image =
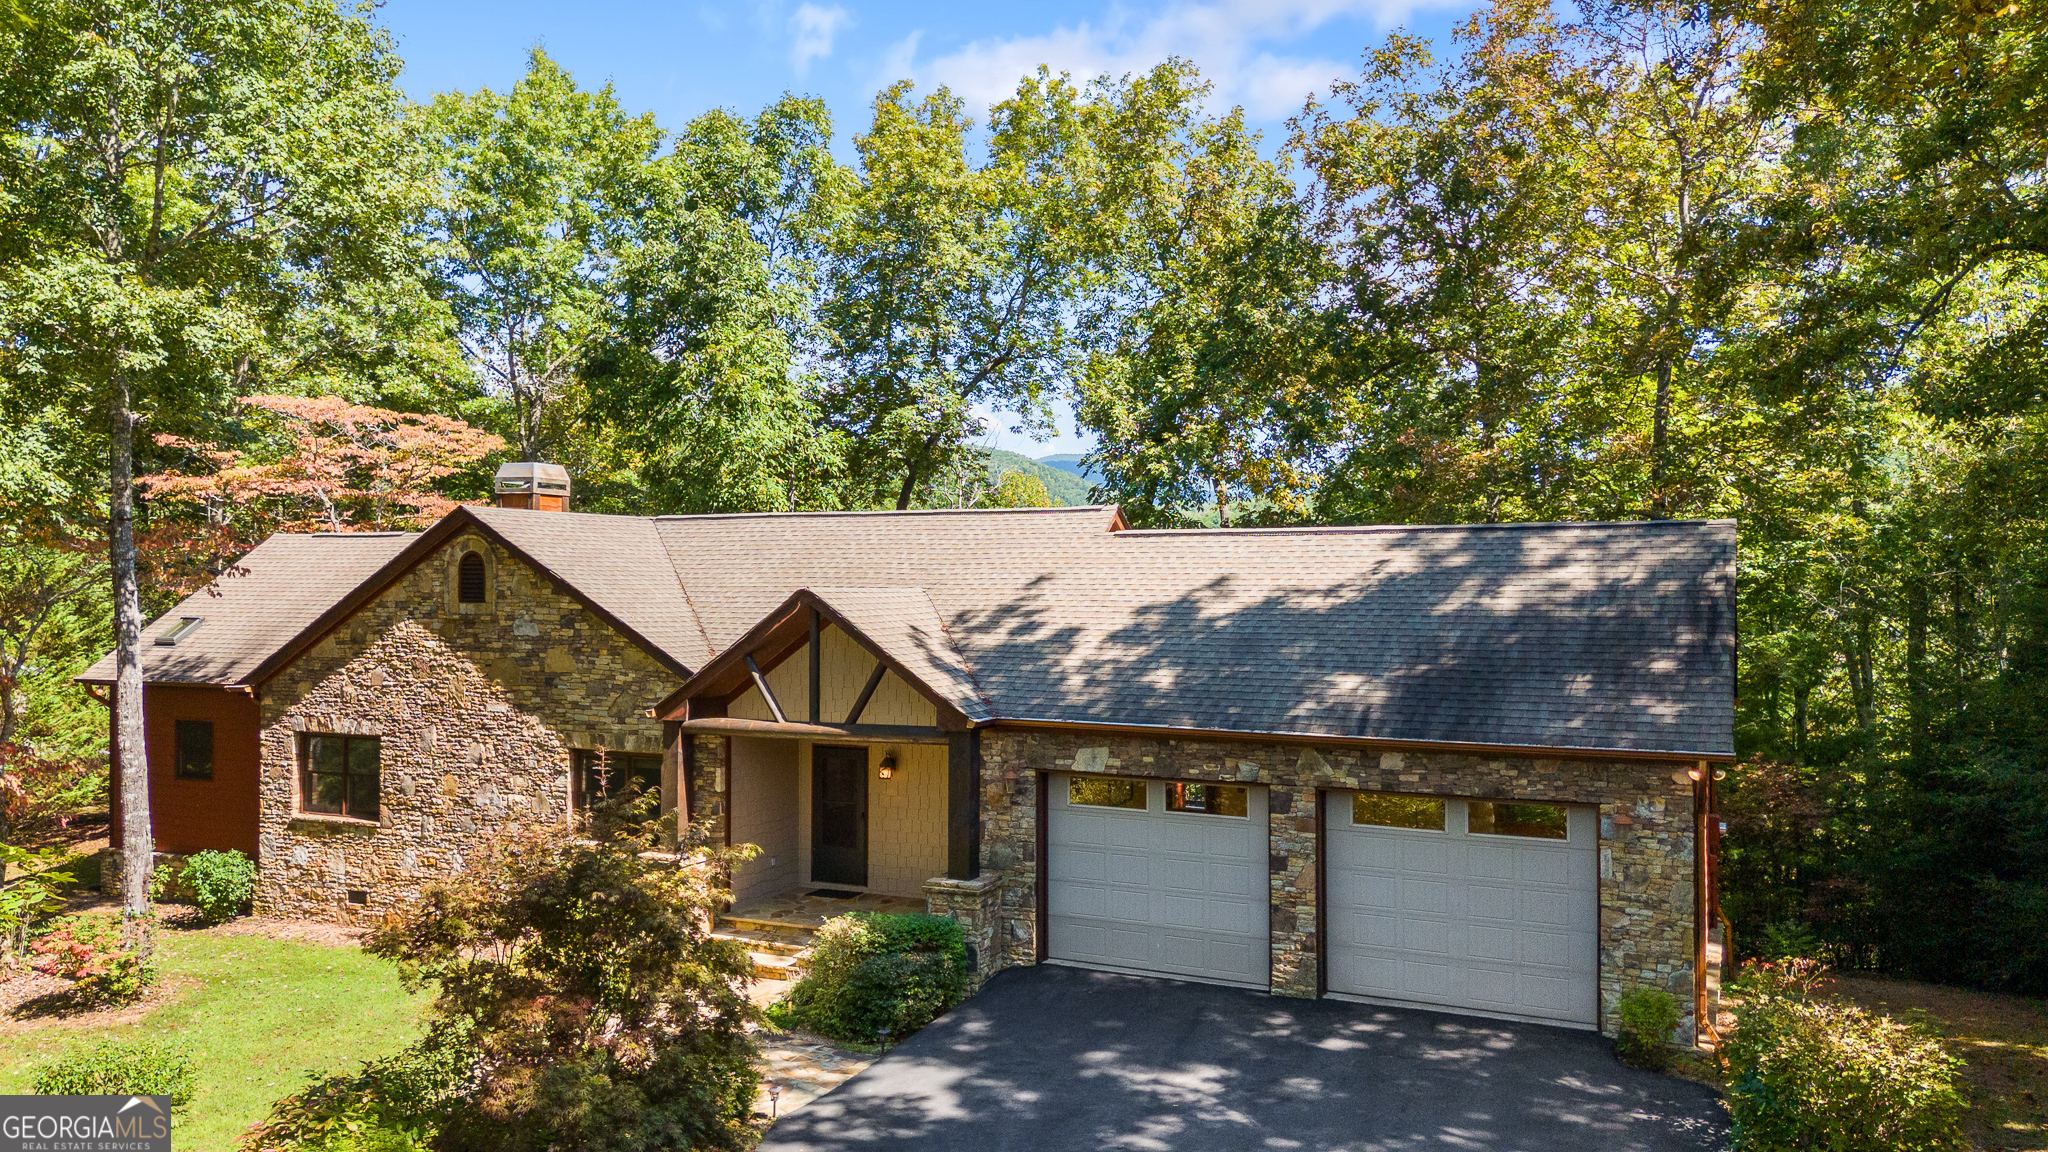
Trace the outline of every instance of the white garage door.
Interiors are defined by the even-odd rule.
[[[1263,989],[1270,979],[1267,810],[1265,790],[1257,786],[1184,784],[1086,776],[1054,776],[1048,783],[1049,865],[1047,954],[1050,959],[1138,973],[1180,976]]]
[[[1597,1024],[1597,862],[1595,809],[1580,806],[1447,800],[1379,793],[1332,793],[1325,802],[1329,928],[1327,978],[1330,992],[1515,1018],[1584,1025]]]

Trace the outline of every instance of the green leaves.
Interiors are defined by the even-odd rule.
[[[519,458],[540,461],[564,438],[557,406],[585,355],[607,332],[610,281],[622,250],[630,244],[636,211],[650,193],[648,166],[663,139],[651,115],[627,116],[608,87],[593,93],[579,90],[567,72],[535,48],[526,74],[509,93],[443,94],[422,115],[443,185],[429,221],[440,240],[436,263],[441,289],[454,314],[462,345],[487,388],[511,401]]]

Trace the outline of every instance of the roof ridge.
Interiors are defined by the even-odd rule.
[[[998,715],[995,703],[983,686],[975,665],[953,635],[947,617],[931,596],[929,589],[920,586],[916,590],[921,593],[931,609],[946,643],[958,659],[973,691],[991,717]]]
[[[1096,505],[987,509],[822,510],[685,514],[664,514],[648,518],[662,522],[756,519],[776,519],[936,516],[958,515],[981,516],[1064,514],[1113,510],[1118,505],[1108,504]]]
[[[1273,527],[1175,528],[1128,529],[1114,534],[1117,538],[1147,538],[1170,537],[1199,538],[1219,536],[1266,536],[1486,530],[1491,531],[1561,530],[1623,527],[1636,529],[1711,526],[1737,523],[1731,518],[1677,520],[1543,521],[1488,522],[1433,524],[1302,525]]]

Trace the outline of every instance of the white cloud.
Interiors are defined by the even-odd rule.
[[[1254,117],[1269,119],[1291,115],[1312,92],[1326,89],[1330,81],[1357,73],[1358,61],[1279,54],[1263,46],[1281,46],[1337,18],[1363,18],[1386,27],[1419,8],[1444,6],[1447,0],[1194,0],[1143,13],[1115,6],[1100,23],[1084,22],[1042,34],[976,41],[928,62],[914,73],[922,83],[945,85],[973,104],[990,105],[1012,94],[1019,79],[1043,65],[1083,80],[1105,73],[1114,76],[1142,72],[1174,55],[1193,61],[1224,104],[1243,104]]]
[[[792,38],[790,53],[791,66],[798,76],[804,76],[812,59],[826,58],[833,53],[836,34],[851,22],[850,14],[841,6],[824,7],[807,2],[800,5],[790,17],[787,26]]]
[[[890,46],[884,55],[879,69],[868,88],[878,91],[900,80],[914,78],[916,71],[916,53],[923,34],[922,29],[914,31]]]

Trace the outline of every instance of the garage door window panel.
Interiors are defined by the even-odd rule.
[[[1074,777],[1069,781],[1068,801],[1072,805],[1143,811],[1147,806],[1147,786],[1143,780]]]
[[[1174,782],[1167,785],[1167,810],[1173,812],[1240,818],[1249,817],[1249,789],[1245,787]]]
[[[1568,839],[1567,809],[1561,805],[1473,801],[1468,804],[1468,829],[1472,834],[1522,837],[1561,840]]]
[[[1356,825],[1370,825],[1442,832],[1446,829],[1446,802],[1441,799],[1384,793],[1361,792],[1352,794],[1352,822]]]

